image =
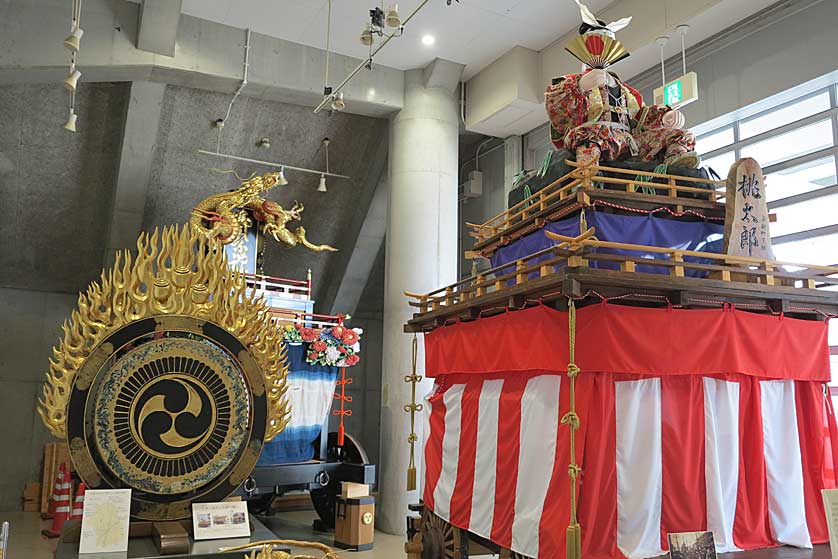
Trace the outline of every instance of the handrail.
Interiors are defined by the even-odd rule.
[[[540,211],[547,208],[547,203],[552,201],[557,197],[561,199],[581,183],[583,189],[590,187],[592,182],[625,185],[628,192],[635,192],[640,188],[652,188],[656,190],[669,190],[668,196],[676,198],[679,192],[705,195],[708,201],[716,201],[724,197],[726,184],[724,181],[658,173],[652,171],[632,170],[600,165],[583,166],[573,161],[565,160],[572,170],[530,196],[480,224],[466,224],[472,228],[471,235],[479,239],[484,239],[500,234],[511,225],[533,211]],[[713,185],[717,188],[709,189],[677,184],[682,182]],[[638,177],[666,179],[667,183],[648,182],[640,181]],[[599,171],[628,176],[630,178],[596,176]]]
[[[798,263],[681,249],[596,240],[583,235],[569,242],[563,242],[537,252],[458,281],[425,294],[405,292],[411,306],[418,307],[423,314],[430,307],[437,308],[441,305],[451,305],[484,294],[486,288],[500,291],[511,285],[519,285],[528,281],[531,274],[538,273],[539,277],[556,273],[560,265],[588,267],[588,261],[607,261],[619,263],[622,271],[628,273],[636,273],[636,265],[657,266],[671,268],[670,275],[683,278],[686,269],[721,272],[723,281],[738,281],[733,274],[759,278],[768,285],[773,285],[775,277],[795,282],[800,281],[806,289],[818,289],[817,281],[827,285],[838,285],[838,266],[811,265]],[[669,254],[670,259],[651,259],[630,255],[595,252],[597,247],[643,253]],[[685,260],[685,257],[705,259],[715,263],[710,264]],[[804,268],[800,271],[785,271],[784,267]],[[554,254],[553,258],[538,260],[549,254]]]

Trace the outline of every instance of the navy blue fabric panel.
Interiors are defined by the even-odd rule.
[[[595,227],[597,239],[604,241],[619,242],[642,245],[717,253],[722,251],[724,225],[700,221],[690,222],[670,220],[646,215],[641,216],[621,215],[586,210],[586,219],[588,226]],[[569,236],[579,235],[579,221],[578,216],[548,224],[542,229],[534,232],[496,251],[491,260],[493,268],[511,262],[549,247],[554,243],[544,235],[545,230]],[[668,258],[664,254],[612,249],[598,249],[602,253],[622,254],[651,259]],[[638,264],[636,268],[638,272],[667,274],[668,268]],[[591,262],[591,266],[606,269],[618,269],[618,264],[609,262]],[[710,263],[709,259],[686,257],[686,261]],[[707,275],[703,272],[687,270],[687,276]]]

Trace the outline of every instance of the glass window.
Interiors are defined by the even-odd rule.
[[[805,163],[766,175],[765,180],[766,184],[765,193],[769,202],[835,185],[837,183],[835,157],[831,156],[823,159]]]
[[[831,195],[776,208],[771,211],[777,215],[777,221],[770,224],[771,237],[775,237],[797,232],[814,229],[834,224],[838,218],[838,194]],[[838,245],[834,248],[838,254]]]
[[[745,139],[779,127],[826,110],[830,109],[830,102],[828,90],[817,95],[753,118],[740,122],[740,139]]]
[[[773,249],[777,260],[795,263],[800,263],[818,265],[829,265],[838,264],[838,233],[824,236],[773,245]]]
[[[730,144],[734,143],[734,134],[733,127],[731,126],[709,133],[697,138],[696,143],[696,151],[700,154],[705,154]]]
[[[741,157],[753,157],[763,168],[780,162],[817,151],[834,145],[832,126],[831,120],[826,119],[783,134],[766,139],[741,149]]]
[[[702,161],[702,166],[713,169],[721,178],[723,181],[726,177],[730,168],[736,160],[735,152],[730,151]]]

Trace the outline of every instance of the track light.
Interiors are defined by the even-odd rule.
[[[259,140],[256,147],[265,148],[270,148],[271,144],[270,139],[266,137],[264,137]]]
[[[362,45],[367,46],[371,46],[374,40],[370,24],[367,23],[362,32],[360,36],[360,41]]]
[[[63,128],[71,132],[77,132],[76,122],[77,124],[77,116],[72,108],[70,110],[68,119]]]
[[[343,92],[338,92],[337,94],[333,95],[333,99],[331,105],[332,110],[337,111],[342,111],[346,108],[346,104],[345,104]]]
[[[284,166],[281,166],[280,169],[278,176],[278,183],[280,186],[287,185],[288,183],[284,173]]]
[[[76,91],[78,81],[81,76],[81,72],[75,68],[75,65],[71,65],[69,76],[64,80],[64,86],[68,91],[72,92]]]
[[[398,4],[394,4],[387,12],[386,17],[386,22],[387,26],[393,28],[397,28],[401,26],[401,21],[398,12]]]
[[[320,180],[319,181],[319,185],[317,189],[318,192],[323,192],[323,193],[327,192],[326,181],[325,174],[321,174]]]
[[[77,52],[80,48],[80,40],[83,36],[84,32],[80,27],[76,26],[68,37],[63,41],[64,47],[73,52]]]

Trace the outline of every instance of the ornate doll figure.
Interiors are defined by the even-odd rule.
[[[679,111],[666,106],[645,106],[639,92],[619,79],[616,74],[606,71],[607,67],[629,55],[615,37],[615,32],[627,26],[632,18],[625,18],[608,24],[596,19],[584,5],[580,4],[583,22],[579,29],[579,36],[568,44],[566,49],[589,67],[584,72],[555,78],[545,93],[545,104],[550,119],[552,141],[557,149],[565,148],[576,152],[576,161],[581,164],[597,163],[601,159],[608,160],[633,159],[643,161],[662,161],[672,166],[697,167],[701,161],[694,151],[695,141],[691,132],[681,129],[685,119]]]

